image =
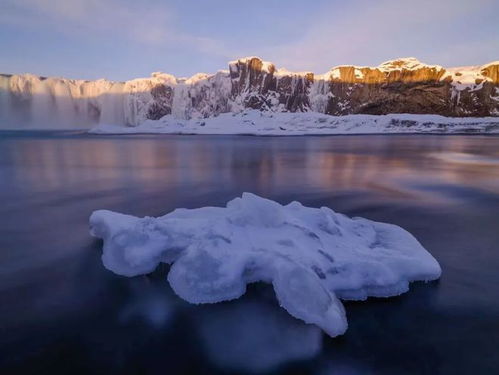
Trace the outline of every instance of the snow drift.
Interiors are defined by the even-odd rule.
[[[89,133],[96,134],[230,134],[263,135],[319,135],[342,134],[372,134],[395,133],[429,133],[450,134],[455,133],[478,134],[485,133],[490,134],[499,133],[499,118],[494,117],[474,118],[451,118],[435,115],[392,114],[388,115],[356,115],[332,116],[314,112],[297,113],[285,112],[280,113],[264,112],[257,110],[246,110],[239,113],[225,113],[218,116],[204,119],[178,119],[172,116],[165,116],[159,120],[147,120],[138,126],[128,127],[106,124],[102,124],[90,129]]]
[[[260,281],[272,284],[280,305],[296,318],[318,326],[331,336],[343,334],[348,326],[343,306],[339,299],[363,300],[370,296],[381,297],[395,296],[407,291],[409,282],[420,280],[425,281],[439,279],[441,272],[439,264],[412,235],[398,226],[357,218],[351,219],[328,208],[308,208],[295,201],[285,206],[246,192],[241,197],[228,202],[226,207],[208,207],[196,209],[179,209],[159,218],[139,218],[104,210],[95,211],[90,218],[90,230],[92,235],[104,240],[102,260],[105,267],[119,275],[132,276],[150,273],[161,263],[172,264],[167,279],[177,295],[191,303],[214,303],[238,298],[245,293],[247,284]]]

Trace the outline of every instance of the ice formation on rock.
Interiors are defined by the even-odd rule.
[[[137,126],[145,120],[157,120],[168,114],[177,119],[199,119],[230,112],[238,112],[248,109],[273,112],[317,112],[330,115],[368,114],[377,115],[393,113],[436,114],[447,116],[499,116],[499,61],[481,66],[447,69],[437,65],[427,65],[414,58],[405,58],[388,61],[376,67],[344,66],[334,67],[324,74],[315,74],[311,72],[291,72],[285,69],[277,69],[272,63],[263,61],[257,57],[248,57],[229,62],[229,70],[210,74],[197,74],[189,78],[179,78],[163,73],[153,73],[151,77],[119,82],[104,80],[89,81],[37,76],[31,74],[13,75],[0,74],[0,128],[64,128],[89,127],[96,124],[107,124]]]
[[[351,219],[328,208],[308,208],[295,201],[286,206],[245,192],[242,197],[228,202],[226,207],[208,207],[196,209],[179,209],[159,218],[139,218],[104,210],[95,211],[90,218],[91,235],[104,240],[102,259],[105,267],[120,275],[132,276],[150,273],[162,262],[172,264],[167,279],[177,295],[191,303],[214,303],[238,298],[246,292],[246,284],[261,281],[272,284],[280,305],[296,318],[318,326],[331,336],[343,334],[348,326],[344,309],[338,298],[362,300],[370,296],[385,297],[398,295],[407,291],[409,282],[419,280],[429,281],[439,278],[441,271],[439,264],[419,243],[413,236],[398,226],[357,218]]]

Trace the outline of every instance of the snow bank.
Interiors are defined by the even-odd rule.
[[[287,112],[264,112],[256,110],[246,110],[239,113],[223,113],[218,116],[201,119],[181,120],[170,115],[157,120],[147,120],[138,126],[132,127],[102,124],[92,128],[89,132],[95,134],[131,134],[135,133],[190,134],[238,134],[261,135],[304,135],[355,134],[398,133],[499,133],[499,118],[494,117],[472,118],[452,118],[436,115],[392,114],[388,115],[358,115],[332,116],[314,112],[295,113]]]
[[[162,262],[172,265],[167,279],[177,295],[191,303],[214,303],[238,298],[246,292],[246,284],[261,281],[272,284],[280,305],[296,318],[318,326],[331,336],[343,334],[348,327],[344,309],[338,298],[362,300],[370,296],[385,297],[398,295],[407,291],[409,282],[419,280],[429,281],[439,278],[441,271],[439,264],[419,243],[413,236],[398,226],[357,218],[350,219],[325,207],[319,209],[306,207],[295,201],[285,206],[249,193],[244,193],[242,197],[228,202],[226,207],[208,207],[196,209],[179,209],[159,218],[139,218],[104,210],[95,211],[90,218],[91,235],[104,239],[103,258],[104,267],[120,275],[131,276],[150,273]]]

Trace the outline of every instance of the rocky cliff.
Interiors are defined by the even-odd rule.
[[[125,82],[71,80],[62,78],[48,78],[31,75],[0,75],[0,127],[38,127],[81,127],[101,123],[136,125],[147,119],[157,119],[170,114],[178,118],[203,118],[229,112],[238,112],[249,108],[265,111],[288,112],[304,112],[311,111],[334,115],[365,114],[413,113],[463,117],[478,116],[499,116],[499,61],[482,66],[455,68],[444,68],[440,66],[424,64],[413,58],[392,60],[375,67],[337,66],[321,76],[310,72],[297,73],[277,68],[272,64],[253,56],[230,62],[228,71],[220,71],[214,74],[198,74],[188,79],[175,77],[165,73],[154,73],[150,78],[138,79]]]
[[[246,58],[230,63],[232,89],[231,93],[244,107],[293,111],[306,111],[310,110],[333,115],[406,113],[437,114],[448,116],[499,116],[499,61],[485,66],[446,69],[440,66],[432,66],[424,64],[413,58],[400,59],[386,62],[377,67],[339,66],[322,75],[315,75],[311,73],[293,73],[283,70],[276,70],[273,64],[263,62],[257,58]]]

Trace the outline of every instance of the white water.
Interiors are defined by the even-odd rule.
[[[124,82],[113,82],[101,79],[96,81],[73,80],[58,78],[42,78],[28,74],[23,75],[0,76],[0,128],[9,129],[50,128],[54,129],[81,128],[87,128],[100,123],[123,125],[136,125],[145,120],[147,111],[153,98],[150,90],[156,85],[164,83],[163,79],[155,77]]]
[[[165,73],[153,73],[150,78],[136,79],[124,82],[114,82],[102,79],[94,81],[73,80],[60,78],[44,78],[29,74],[8,76],[0,75],[0,129],[21,129],[44,128],[52,129],[89,128],[98,124],[107,124],[135,126],[150,118],[149,111],[156,110],[156,116],[168,110],[177,118],[183,119],[203,117],[228,111],[228,99],[230,91],[230,80],[227,73],[220,72],[213,75],[198,74],[188,79],[178,79]],[[152,91],[159,86],[164,90],[154,97]],[[162,107],[163,112],[157,108]]]

